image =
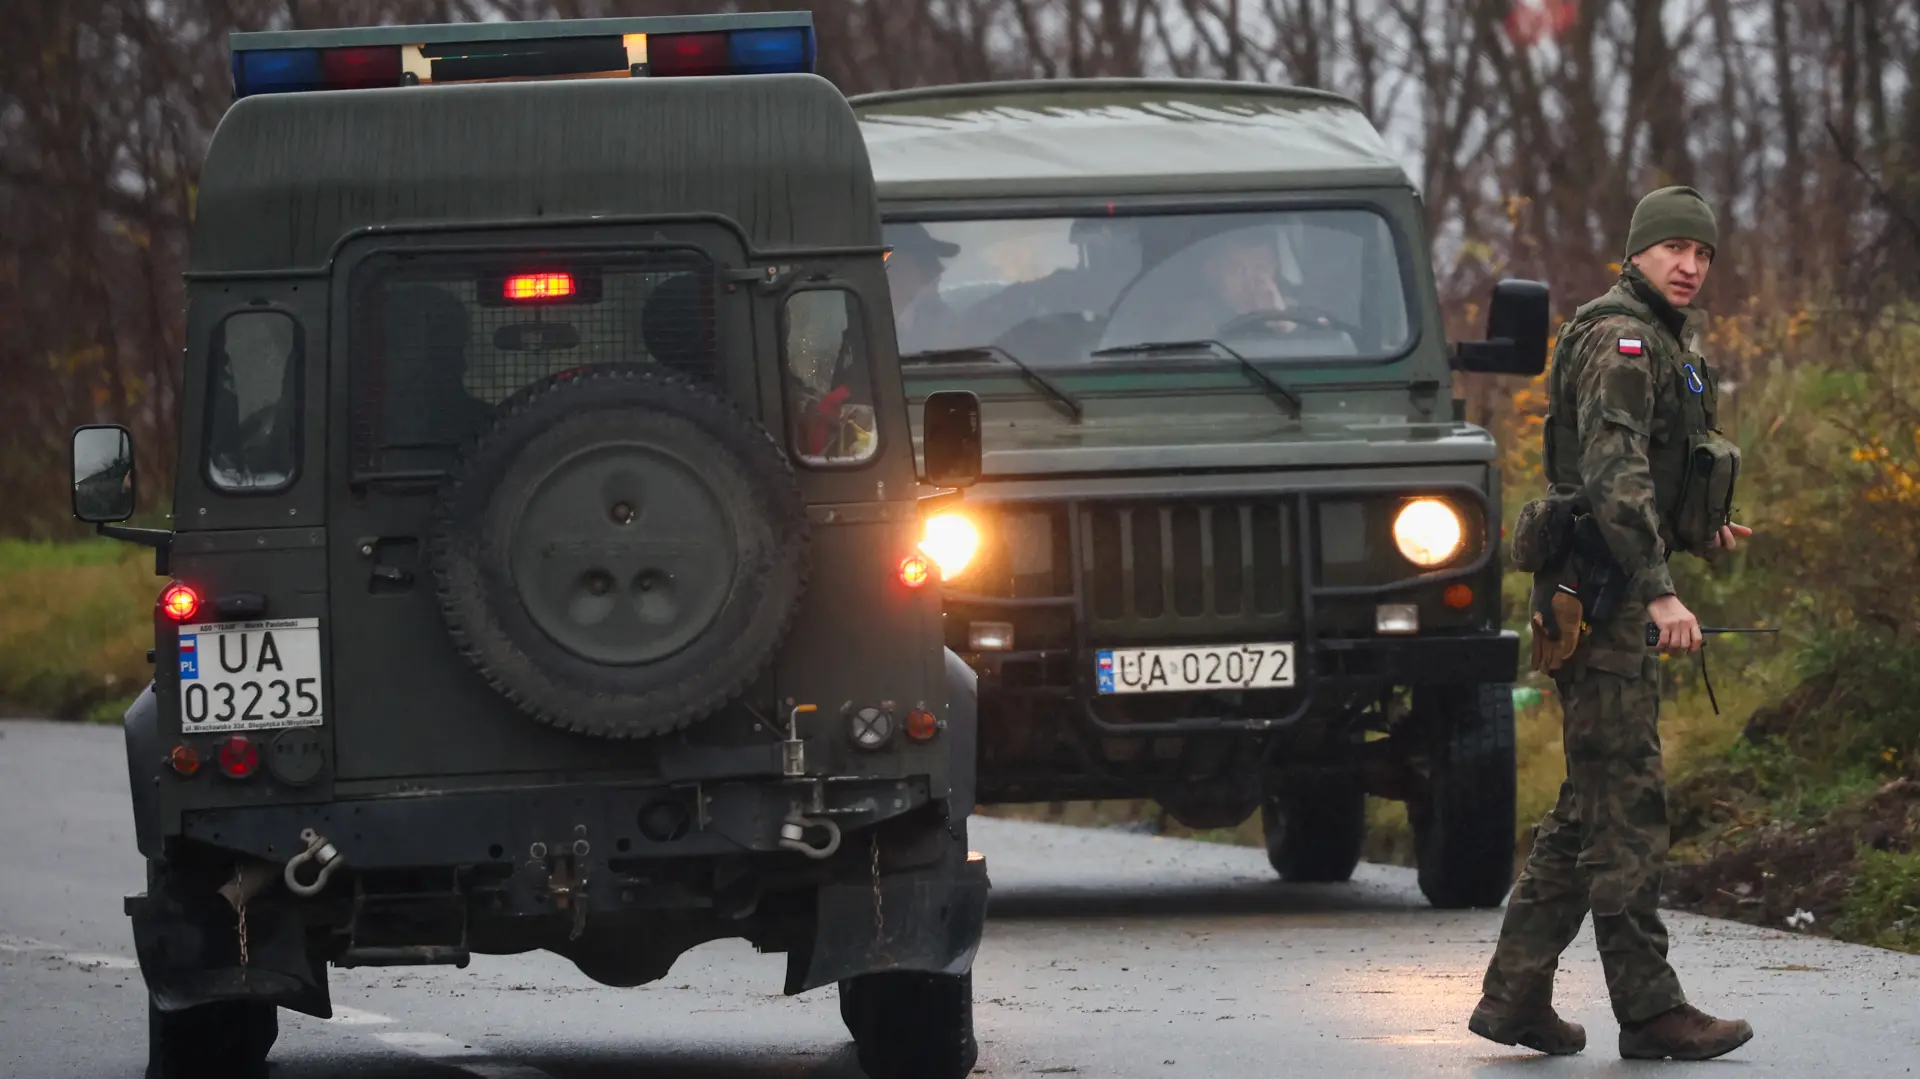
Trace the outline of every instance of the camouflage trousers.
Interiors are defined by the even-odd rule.
[[[1540,823],[1528,862],[1511,895],[1496,950],[1482,984],[1487,999],[1517,1015],[1550,999],[1560,954],[1572,942],[1590,911],[1615,1016],[1623,1023],[1645,1020],[1686,1002],[1677,975],[1667,960],[1668,936],[1657,907],[1669,837],[1664,771],[1658,730],[1659,666],[1655,656],[1620,653],[1590,656],[1584,647],[1558,677],[1568,775],[1555,805]]]

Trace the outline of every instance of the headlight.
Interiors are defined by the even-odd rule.
[[[927,519],[918,549],[937,565],[943,579],[953,579],[965,570],[977,551],[980,541],[978,529],[969,519],[957,513],[942,513]]]
[[[1459,514],[1446,502],[1432,498],[1422,498],[1409,503],[1400,510],[1393,524],[1394,537],[1399,550],[1411,563],[1423,568],[1431,568],[1442,564],[1459,554],[1464,542],[1464,526]]]

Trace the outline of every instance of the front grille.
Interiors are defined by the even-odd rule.
[[[1086,606],[1093,623],[1164,623],[1191,618],[1216,629],[1225,621],[1283,618],[1298,611],[1297,561],[1293,510],[1287,503],[1249,503],[1229,504],[1182,503],[1137,505],[1099,504],[1083,507]]]

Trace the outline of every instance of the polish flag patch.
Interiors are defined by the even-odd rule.
[[[1629,339],[1623,338],[1618,340],[1618,352],[1624,355],[1638,356],[1643,354],[1643,342],[1639,339]]]

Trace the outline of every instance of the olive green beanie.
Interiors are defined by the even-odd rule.
[[[1711,208],[1695,188],[1683,186],[1670,186],[1650,192],[1639,203],[1632,217],[1625,252],[1628,259],[1654,245],[1670,239],[1689,239],[1718,249],[1717,221]]]

